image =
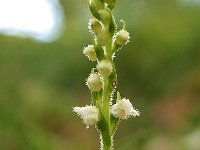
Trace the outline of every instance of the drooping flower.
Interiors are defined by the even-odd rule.
[[[103,61],[99,62],[99,65],[98,63],[97,68],[101,76],[102,75],[104,77],[106,77],[110,75],[112,73],[113,67],[110,61],[106,60],[101,60]]]
[[[122,46],[128,43],[130,38],[129,33],[124,29],[120,30],[116,35],[116,43]]]
[[[111,107],[111,113],[114,117],[122,119],[122,120],[127,119],[132,116],[135,117],[140,115],[139,111],[133,108],[133,106],[129,100],[130,99],[127,99],[123,98],[123,99],[119,101]]]
[[[98,121],[99,118],[98,117],[99,112],[97,108],[94,106],[86,106],[84,107],[74,107],[73,110],[75,112],[83,119],[83,123],[87,125],[91,126],[95,125]]]
[[[93,45],[89,45],[83,49],[83,55],[84,53],[86,57],[87,56],[91,61],[96,61],[97,59],[97,58],[94,47]]]
[[[100,91],[102,87],[103,84],[101,79],[100,75],[96,73],[94,73],[90,74],[90,76],[88,78],[86,83],[91,91],[94,92]]]

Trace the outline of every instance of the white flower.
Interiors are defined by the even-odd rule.
[[[97,58],[94,47],[93,45],[88,45],[88,46],[84,48],[83,53],[84,54],[92,61],[96,61],[97,59]]]
[[[111,107],[111,113],[114,117],[122,119],[122,120],[127,119],[131,116],[135,117],[140,115],[139,111],[135,110],[129,100],[130,99],[126,99],[124,98],[118,102]]]
[[[87,125],[91,126],[95,125],[98,121],[99,118],[98,117],[99,112],[97,108],[94,106],[86,106],[84,107],[74,107],[73,110],[75,112],[83,119],[83,123]]]
[[[111,62],[107,60],[102,60],[97,66],[97,68],[101,76],[102,75],[104,77],[105,77],[109,76],[112,72],[113,68]]]
[[[122,46],[123,45],[127,44],[128,43],[130,38],[129,33],[125,30],[123,29],[119,31],[116,35],[116,43]]]
[[[91,91],[93,92],[97,91],[96,92],[101,90],[103,82],[102,84],[102,81],[100,75],[96,73],[94,73],[90,74],[90,76],[88,78],[86,83]]]

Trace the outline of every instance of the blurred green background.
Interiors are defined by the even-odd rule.
[[[122,97],[127,97],[133,102],[134,106],[140,110],[142,116],[136,118],[121,122],[118,130],[114,138],[115,142],[113,147],[117,150],[200,150],[200,43],[200,2],[192,0],[118,0],[114,12],[119,28],[121,27],[119,20],[124,19],[127,24],[127,29],[131,35],[131,42],[118,52],[115,61],[117,68],[119,82],[118,89],[121,93]],[[87,0],[61,0],[60,2],[64,12],[65,28],[60,38],[53,42],[49,43],[44,43],[33,40],[29,38],[22,38],[0,35],[0,150],[95,150],[99,149],[99,138],[97,133],[94,128],[87,129],[76,114],[72,112],[72,107],[77,106],[82,106],[90,103],[90,93],[88,89],[85,85],[85,80],[90,72],[90,69],[96,65],[89,61],[82,53],[83,47],[91,43],[91,38],[87,26],[87,22],[90,17],[90,13],[87,4]]]

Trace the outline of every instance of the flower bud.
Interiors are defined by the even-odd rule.
[[[97,66],[97,68],[101,76],[102,75],[103,77],[107,77],[112,73],[113,67],[110,61],[106,60],[102,60]]]
[[[80,115],[83,120],[83,123],[89,126],[93,126],[93,125],[97,124],[98,120],[99,120],[98,116],[99,112],[97,108],[94,106],[87,106],[83,107],[74,107],[73,110],[75,112],[79,115]]]
[[[114,117],[122,119],[122,120],[127,119],[131,116],[136,117],[136,116],[140,116],[140,115],[139,111],[135,110],[129,100],[130,99],[127,99],[123,98],[123,99],[119,101],[111,107],[111,113]]]
[[[100,75],[96,73],[92,73],[92,75],[91,73],[87,80],[87,83],[86,83],[91,91],[93,92],[97,91],[96,92],[101,90],[102,86],[102,81]]]
[[[97,0],[89,0],[89,7],[92,13],[95,18],[99,18],[99,13],[97,12],[101,9],[101,5],[99,1]]]
[[[117,44],[122,46],[128,43],[130,38],[129,33],[124,29],[123,29],[117,33],[116,36],[116,42]]]
[[[89,7],[94,10],[98,10],[96,11],[100,10],[101,7],[100,4],[98,0],[89,0]]]
[[[112,10],[114,8],[116,1],[117,0],[106,0],[106,4],[107,3],[109,8]]]
[[[101,9],[99,12],[100,16],[100,20],[103,24],[108,25],[110,22],[110,15],[108,11],[104,9]]]
[[[95,54],[94,46],[92,45],[88,45],[88,46],[84,48],[83,53],[92,61],[96,61],[97,59],[96,52]]]
[[[97,19],[93,18],[91,20],[90,18],[89,25],[89,29],[90,29],[95,33],[97,34],[101,32],[102,30],[102,25],[101,24]]]
[[[108,35],[106,30],[104,29],[102,29],[101,32],[100,32],[97,34],[96,35],[98,44],[102,46],[105,46],[107,43],[108,39]]]

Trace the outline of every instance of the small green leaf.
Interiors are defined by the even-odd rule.
[[[113,37],[115,32],[116,32],[116,25],[114,17],[111,12],[110,10],[110,22],[108,30],[109,30],[110,37]]]
[[[117,129],[117,128],[119,124],[119,120],[120,122],[119,118],[115,118],[115,117],[111,115],[110,120],[110,130],[112,137],[113,135]]]
[[[96,103],[98,96],[98,92],[93,92],[91,93],[92,103],[94,105],[96,105]]]
[[[105,59],[104,51],[102,47],[97,45],[95,46],[95,50],[97,57],[97,59],[100,61],[104,59]]]
[[[121,99],[120,91],[119,93],[117,90],[117,97],[116,102],[120,101]]]

